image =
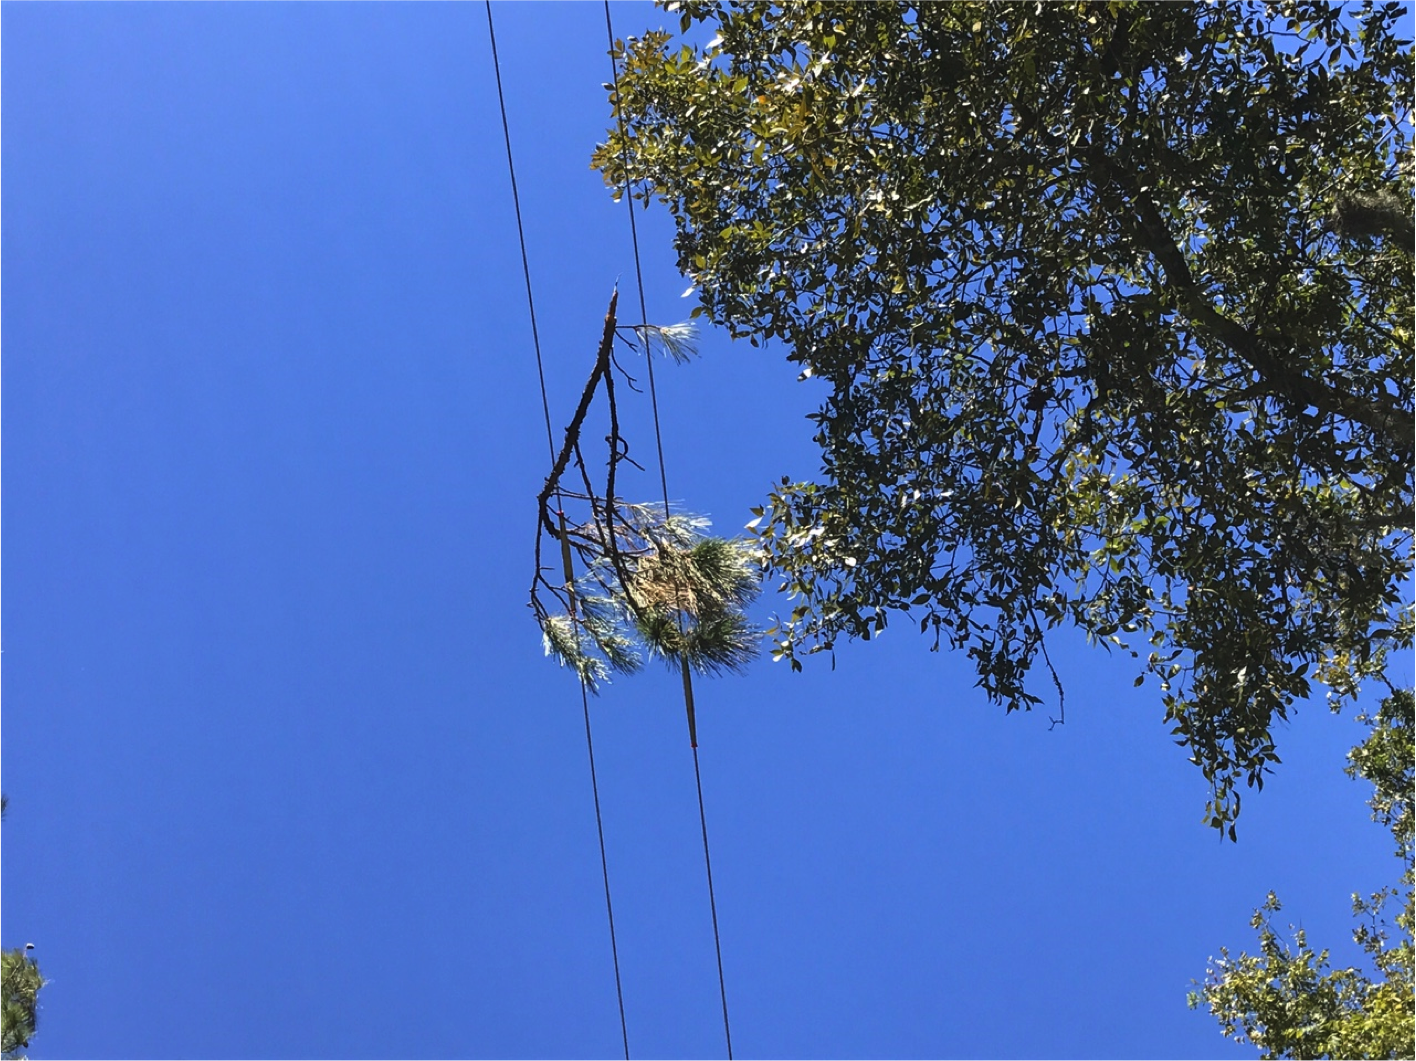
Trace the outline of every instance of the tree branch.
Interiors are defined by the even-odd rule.
[[[549,517],[547,505],[551,494],[555,492],[579,438],[580,432],[601,376],[608,376],[616,323],[616,310],[618,294],[617,289],[613,293],[607,312],[602,338],[597,354],[595,365],[583,391],[578,407],[566,431],[562,448],[537,500],[541,521],[553,538],[559,539],[560,535]]]
[[[1097,149],[1091,153],[1103,175],[1130,199],[1145,246],[1158,262],[1171,288],[1177,293],[1192,324],[1226,345],[1260,376],[1269,392],[1301,408],[1313,407],[1326,414],[1343,417],[1372,431],[1386,446],[1409,461],[1416,457],[1416,416],[1389,400],[1358,397],[1306,375],[1284,362],[1284,350],[1216,310],[1197,283],[1184,256],[1150,194],[1139,187],[1133,175],[1116,166]]]

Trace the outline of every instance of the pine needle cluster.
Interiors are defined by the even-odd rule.
[[[660,659],[675,670],[684,663],[701,675],[741,671],[757,654],[761,634],[743,612],[759,591],[759,577],[751,543],[707,535],[708,522],[700,517],[673,513],[666,516],[655,506],[620,504],[614,508],[612,519],[569,530],[583,556],[585,541],[598,542],[599,552],[564,594],[566,612],[539,615],[546,653],[575,670],[593,692],[614,673],[633,673],[642,667],[645,659]]]

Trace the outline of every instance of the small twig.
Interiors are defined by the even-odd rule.
[[[1065,692],[1059,677],[1047,651],[1044,634],[1034,612],[1030,610],[1029,614],[1032,619],[1039,647],[1059,697],[1059,710],[1058,717],[1054,719],[1049,716],[1049,731],[1060,725],[1065,724]]]

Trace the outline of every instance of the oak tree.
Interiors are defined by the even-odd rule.
[[[657,30],[617,46],[616,123],[593,159],[609,184],[672,211],[680,267],[698,285],[698,314],[753,342],[776,341],[827,393],[814,417],[823,465],[814,482],[782,481],[759,514],[762,560],[797,605],[775,628],[775,654],[792,662],[907,616],[940,645],[967,651],[987,695],[1010,709],[1037,705],[1047,630],[1068,623],[1101,645],[1128,650],[1159,693],[1169,726],[1213,785],[1207,820],[1232,834],[1242,792],[1279,760],[1272,730],[1320,682],[1340,702],[1386,668],[1410,562],[1413,446],[1412,49],[1398,34],[1401,4],[1253,3],[687,3],[673,4],[684,39]]]

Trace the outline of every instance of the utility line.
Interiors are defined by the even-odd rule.
[[[555,455],[543,359],[538,334],[528,257],[515,171],[513,153],[492,15],[491,0],[485,0],[490,42],[508,162],[508,167],[520,247],[530,320],[541,394],[549,453],[554,463]],[[598,837],[616,988],[625,1060],[629,1061],[630,1052],[614,921],[603,824],[593,746],[592,732],[586,684],[582,675],[580,685],[591,782]],[[565,575],[568,583],[574,578],[567,558]]]
[[[628,148],[619,93],[618,64],[614,57],[615,39],[611,18],[609,0],[603,0],[609,45],[616,119],[624,149],[625,184],[624,197],[628,211],[641,316],[640,338],[644,348],[663,498],[665,520],[669,520],[670,506],[652,354],[648,346],[648,322],[636,221],[628,169]],[[717,914],[696,731],[696,719],[691,677],[687,660],[683,659],[681,663],[685,702],[694,765],[707,880],[728,1060],[732,1061],[733,1056],[720,935]],[[678,618],[682,635],[682,615]]]
[[[530,272],[512,150],[511,142],[492,16],[490,0],[486,0],[489,35],[508,162],[509,175],[518,234],[533,342],[536,358],[548,447],[554,460],[554,445],[543,362],[539,339]]]

